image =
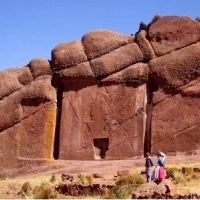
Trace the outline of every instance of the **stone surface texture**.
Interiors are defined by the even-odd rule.
[[[157,74],[157,76],[165,80],[167,84],[172,86],[175,87],[179,87],[185,84],[198,77],[200,73],[200,67],[199,69],[200,61],[200,43],[195,43],[197,44],[192,45],[160,57],[154,59],[149,62],[150,71]]]
[[[106,54],[120,47],[121,46],[125,45],[134,41],[134,37],[128,36],[126,36],[122,34],[117,33],[113,31],[107,30],[95,30],[85,34],[82,38],[82,43],[83,45],[88,58],[89,59],[93,59],[101,56],[102,55]]]
[[[66,84],[65,92],[63,94],[60,138],[60,159],[101,159],[101,153],[107,159],[127,158],[134,156],[142,155],[143,149],[143,144],[144,128],[146,87],[145,85],[135,88],[131,84],[127,86],[119,85],[109,85],[104,84],[99,88],[93,81],[83,82],[72,81]],[[126,151],[122,150],[126,145]]]
[[[141,51],[136,43],[131,43],[114,50],[111,52],[98,58],[91,60],[91,66],[92,70],[97,78],[100,77],[104,77],[113,73],[121,70],[133,64],[143,60],[143,55]]]
[[[36,58],[32,60],[31,60],[28,65],[32,73],[34,78],[38,78],[36,77],[46,75],[51,75],[52,71],[51,70],[51,66],[49,60],[48,60],[44,58]]]
[[[51,55],[52,53],[52,66],[53,70],[58,70],[63,69],[74,66],[83,62],[85,62],[87,61],[87,57],[84,51],[83,45],[82,45],[81,41],[73,41],[71,42],[65,42],[60,44],[53,49]]]
[[[111,75],[101,80],[101,82],[110,82],[125,83],[130,82],[139,83],[143,83],[147,82],[149,73],[149,69],[148,64],[142,63],[137,63],[135,64],[130,66],[126,68],[125,69]]]
[[[80,40],[60,43],[51,52],[51,59],[41,58],[32,59],[25,67],[7,69],[0,72],[0,168],[19,166],[27,163],[36,164],[57,159],[72,160],[117,159],[123,159],[141,156],[147,151],[156,154],[159,150],[164,152],[168,155],[192,154],[200,150],[200,113],[199,109],[200,103],[200,23],[187,17],[171,16],[164,16],[153,22],[149,23],[146,30],[141,30],[133,36],[125,35],[108,30],[95,30],[85,34]]]
[[[147,36],[147,32],[145,30],[141,30],[136,36],[135,42],[138,44],[143,54],[145,62],[146,61],[148,61],[154,58],[155,56],[154,51],[150,43],[147,39],[146,36]]]
[[[157,199],[161,198],[170,199],[174,199],[179,196],[177,196],[177,189],[175,185],[174,185],[170,179],[165,179],[158,183],[157,183],[153,181],[140,185],[137,189],[133,191],[131,196],[133,200],[134,199]]]
[[[187,17],[170,16],[166,16],[159,19],[155,22],[151,24],[150,29],[149,27],[148,37],[152,45],[155,52],[156,56],[160,56],[174,51],[175,50],[182,48],[195,43],[199,41],[200,39],[200,25],[198,22]]]
[[[8,96],[14,92],[20,89],[25,85],[34,80],[33,79],[33,78],[30,71],[28,67],[24,67],[20,68],[13,68],[5,70],[0,72],[0,78],[1,82],[0,87],[0,100],[7,96]]]
[[[57,73],[58,76],[62,78],[66,77],[70,78],[71,76],[72,78],[79,77],[77,78],[84,77],[94,77],[94,74],[92,70],[91,69],[90,63],[89,62],[85,62],[83,63],[77,64],[77,65],[72,67],[61,70]]]

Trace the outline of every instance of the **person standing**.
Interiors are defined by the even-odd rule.
[[[146,157],[145,155],[146,159],[145,165],[146,171],[145,170],[147,181],[148,182],[152,181],[151,180],[151,168],[153,165],[153,163],[151,157],[149,153],[146,153]]]
[[[159,179],[160,181],[164,179],[165,179],[166,175],[165,164],[164,164],[166,156],[165,155],[163,152],[159,152],[159,156],[158,161],[157,161],[160,167],[159,170]]]
[[[164,163],[166,157],[164,153],[159,151],[157,154],[158,158],[156,164],[156,166],[153,173],[153,180],[160,181],[164,179],[165,179],[166,175],[166,173]]]

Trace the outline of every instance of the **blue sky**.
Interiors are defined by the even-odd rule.
[[[25,66],[32,58],[44,57],[51,60],[51,50],[61,42],[76,40],[80,40],[83,35],[92,30],[99,29],[107,29],[127,35],[134,33],[138,30],[139,23],[143,21],[146,23],[150,22],[154,15],[158,14],[162,16],[169,15],[188,16],[194,19],[196,17],[200,17],[200,0],[118,0],[0,0],[0,6],[1,10],[0,17],[1,30],[0,43],[0,70],[2,70],[13,67]]]

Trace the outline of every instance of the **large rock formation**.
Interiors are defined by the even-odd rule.
[[[49,161],[53,159],[81,159],[85,160],[100,159],[119,159],[140,156],[147,151],[155,153],[160,149],[168,154],[193,153],[199,149],[200,143],[200,129],[198,105],[200,105],[200,23],[186,17],[171,16],[161,18],[149,24],[147,30],[142,30],[134,36],[127,36],[107,30],[98,30],[92,31],[83,36],[82,40],[62,43],[55,47],[52,51],[52,57],[50,61],[44,58],[33,59],[24,67],[5,70],[0,73],[0,109],[0,159],[1,167],[15,166],[27,162]]]

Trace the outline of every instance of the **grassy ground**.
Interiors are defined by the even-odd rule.
[[[47,176],[42,176],[26,178],[18,178],[10,179],[12,178],[7,178],[4,180],[0,180],[0,198],[20,198],[17,194],[19,193],[23,184],[23,183],[28,182],[30,183],[32,187],[38,186],[42,183],[46,182],[51,184],[50,179],[51,179],[51,175],[45,175]],[[56,175],[56,182],[52,183],[55,184],[60,183],[61,181],[60,175]]]
[[[17,194],[21,191],[22,186],[25,182],[29,182],[32,187],[33,188],[42,184],[42,183],[46,183],[53,187],[53,186],[57,185],[62,182],[61,178],[61,174],[57,174],[56,173],[54,182],[51,181],[52,177],[52,175],[45,175],[34,177],[29,177],[13,178],[15,179],[9,178],[5,178],[4,180],[0,180],[0,198],[22,198]],[[175,180],[178,192],[186,192],[195,193],[199,191],[200,191],[200,175],[196,176],[193,177],[192,175],[187,178],[183,179],[180,174],[176,173],[175,176]],[[180,169],[183,167],[192,168],[196,167],[200,167],[200,162],[195,162],[197,163],[191,163],[171,164],[166,167]],[[103,181],[108,183],[110,182],[114,182],[114,176],[110,175],[106,175]],[[133,167],[135,168],[130,170],[130,171],[135,173],[139,173],[145,168],[141,167]],[[60,198],[66,198],[68,197],[60,196]],[[98,181],[95,178],[94,181]]]
[[[195,174],[193,173],[190,174],[184,178],[183,179],[183,175],[180,173],[175,173],[176,175],[175,180],[173,180],[173,181],[177,187],[177,192],[195,193],[200,192],[200,174],[196,173]],[[183,163],[176,165],[173,164],[166,166],[170,168],[175,168],[180,169],[184,167],[187,168],[193,168],[197,167],[200,168],[200,162],[193,163],[189,163]]]

